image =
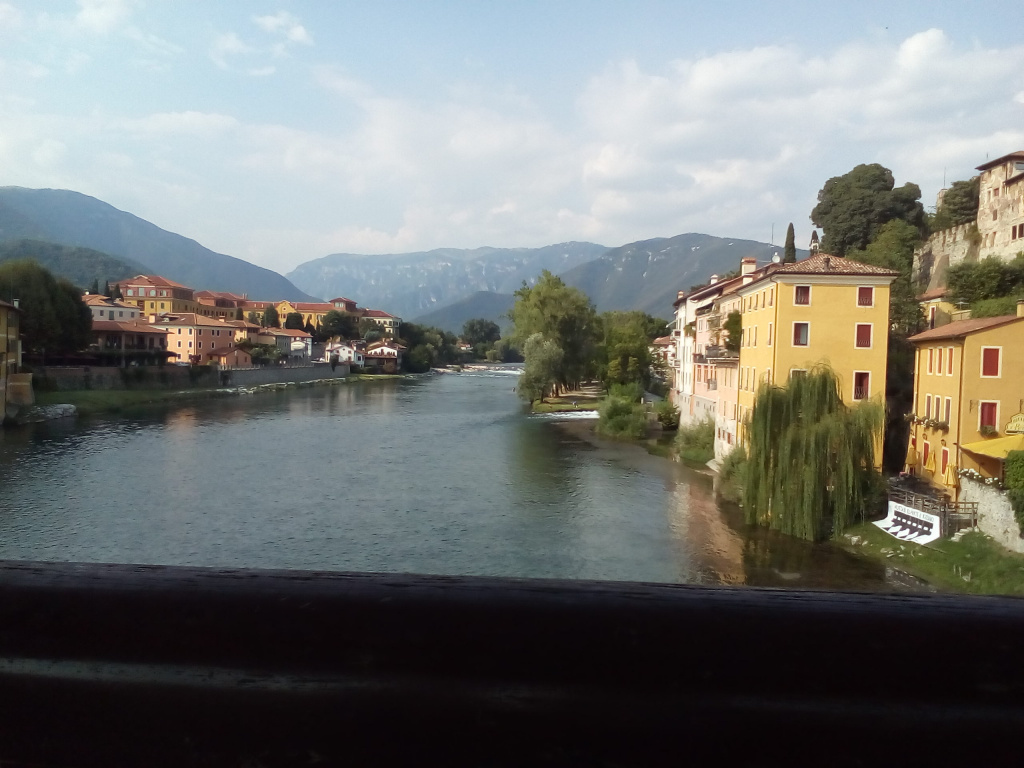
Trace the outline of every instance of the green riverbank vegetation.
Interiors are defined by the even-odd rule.
[[[942,539],[923,545],[898,540],[871,523],[852,526],[838,542],[848,550],[881,560],[944,591],[978,594],[1024,595],[1024,556],[1009,552],[980,532],[966,533],[960,540]]]
[[[715,422],[712,418],[707,417],[702,420],[680,427],[676,435],[675,444],[676,451],[679,458],[688,463],[704,465],[714,457]]]

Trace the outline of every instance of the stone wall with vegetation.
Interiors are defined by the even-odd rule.
[[[979,503],[978,526],[981,531],[1009,550],[1019,553],[1024,553],[1024,541],[1021,537],[1021,531],[1012,507],[1006,493],[993,486],[962,476],[961,481],[961,492],[959,500],[963,502],[975,502]]]
[[[913,269],[915,284],[925,284],[927,290],[945,286],[946,282],[946,272],[950,266],[966,261],[978,261],[980,253],[980,241],[976,224],[972,222],[944,229],[931,235],[920,248],[915,250]]]
[[[49,391],[110,390],[143,389],[177,389],[231,387],[247,387],[273,383],[306,382],[320,379],[343,378],[349,375],[349,364],[340,362],[333,372],[329,364],[312,364],[296,366],[272,366],[220,371],[215,366],[146,366],[122,368],[110,367],[38,367],[34,369],[34,385],[37,389]]]

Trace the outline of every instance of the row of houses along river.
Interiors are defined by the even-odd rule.
[[[101,419],[62,420],[0,432],[0,559],[453,574],[848,589],[892,589],[883,567],[828,545],[813,545],[743,526],[741,510],[716,503],[711,478],[628,445],[598,441],[584,422],[528,415],[514,393],[514,370],[502,370],[352,384],[218,399]]]

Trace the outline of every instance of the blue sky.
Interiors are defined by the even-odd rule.
[[[334,252],[387,253],[451,246],[537,246],[574,239],[612,245],[687,232],[766,240],[793,222],[801,245],[810,237],[809,213],[824,181],[866,161],[891,167],[898,183],[916,182],[929,206],[943,182],[968,177],[984,159],[1024,148],[1024,43],[1005,31],[1020,18],[1018,2],[934,3],[684,2],[217,2],[0,0],[0,185],[66,188],[89,194],[217,250],[284,272],[307,260]]]

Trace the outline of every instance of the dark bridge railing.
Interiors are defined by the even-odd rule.
[[[1024,604],[1014,599],[842,594],[635,584],[69,564],[0,563],[0,764],[129,766],[428,765],[759,765],[926,765],[1017,764],[1024,723],[1024,677],[1020,662]]]

